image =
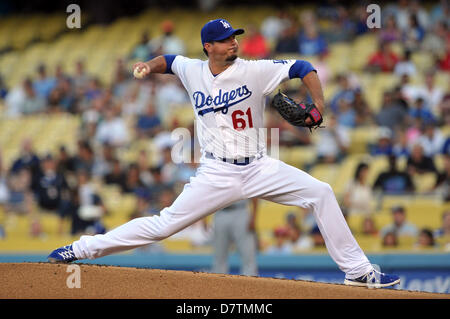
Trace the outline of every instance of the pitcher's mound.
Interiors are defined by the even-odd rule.
[[[195,272],[129,268],[121,267],[80,264],[67,265],[63,264],[35,263],[2,263],[0,267],[0,298],[87,298],[91,299],[104,298],[195,299],[298,299],[312,298],[316,299],[333,298],[381,298],[385,299],[398,298],[450,298],[448,294],[437,294],[386,289],[371,289],[313,282],[281,279],[200,273]]]

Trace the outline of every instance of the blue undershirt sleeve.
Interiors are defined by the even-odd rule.
[[[291,67],[289,71],[289,77],[290,79],[297,78],[303,79],[309,72],[313,71],[318,72],[314,68],[310,62],[302,60],[297,60]]]
[[[172,64],[177,55],[173,55],[165,54],[167,55],[163,55],[166,61],[167,66],[165,72],[163,73],[170,74],[174,74],[171,68],[172,66]]]

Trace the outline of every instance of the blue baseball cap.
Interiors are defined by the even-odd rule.
[[[217,41],[223,40],[233,35],[239,35],[244,33],[244,29],[233,29],[231,25],[227,20],[223,19],[218,19],[210,21],[204,25],[201,31],[201,40],[203,45],[208,42]]]

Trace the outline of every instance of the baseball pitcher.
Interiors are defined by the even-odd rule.
[[[283,81],[300,78],[307,88],[314,103],[310,104],[297,103],[279,91],[271,103],[290,124],[316,129],[322,122],[324,103],[322,88],[315,69],[309,62],[301,60],[243,60],[238,57],[239,46],[236,36],[244,33],[244,29],[235,29],[225,19],[216,19],[206,23],[201,31],[201,40],[207,60],[192,59],[179,55],[169,55],[159,56],[147,62],[139,62],[134,65],[135,77],[142,78],[151,73],[165,73],[177,76],[189,94],[196,120],[196,127],[202,154],[197,172],[170,207],[163,208],[159,216],[137,218],[102,235],[84,236],[70,245],[56,249],[48,256],[49,262],[70,262],[82,259],[93,259],[135,248],[165,239],[199,220],[240,200],[252,198],[260,198],[281,204],[312,209],[318,226],[322,234],[331,257],[345,274],[345,284],[360,286],[385,287],[400,283],[398,276],[381,273],[375,270],[353,236],[345,220],[331,187],[299,169],[267,155],[265,141],[258,136],[258,129],[263,128],[263,118],[266,99]]]

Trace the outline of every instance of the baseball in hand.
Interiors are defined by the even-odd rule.
[[[138,71],[138,67],[136,67],[133,72],[134,77],[138,79],[141,79],[145,77],[145,69],[143,69],[140,71]]]

